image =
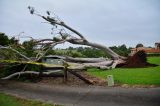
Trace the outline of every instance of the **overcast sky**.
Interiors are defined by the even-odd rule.
[[[45,15],[45,11],[48,10],[52,11],[58,15],[63,21],[83,34],[88,39],[93,42],[104,44],[107,46],[120,45],[125,44],[128,46],[136,47],[134,46],[138,43],[142,43],[146,46],[154,46],[154,42],[160,42],[160,0],[0,0],[0,32],[4,32],[8,35],[16,35],[23,31],[24,31],[26,35],[32,36],[34,38],[52,38],[51,31],[51,26],[47,24],[42,23],[44,20],[39,17],[35,16],[29,14],[27,7],[32,6],[36,8],[36,10]]]

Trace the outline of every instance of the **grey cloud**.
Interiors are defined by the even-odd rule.
[[[0,12],[1,16],[0,23],[0,32],[4,32],[8,34],[16,34],[22,31],[24,31],[35,38],[52,37],[50,34],[50,30],[51,26],[50,25],[42,24],[43,20],[38,17],[33,16],[29,14],[27,7],[29,5],[33,6],[40,12],[44,14],[46,10],[54,11],[57,14],[68,24],[72,26],[83,34],[89,39],[96,42],[105,44],[110,46],[115,44],[120,45],[124,43],[129,46],[134,46],[138,43],[141,42],[149,46],[153,46],[155,42],[160,41],[160,11],[160,0],[57,0],[16,0],[12,1],[8,0],[0,0]]]

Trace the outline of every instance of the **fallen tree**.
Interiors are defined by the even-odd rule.
[[[91,42],[85,38],[82,34],[73,28],[68,25],[64,22],[58,17],[55,14],[52,18],[50,15],[50,13],[51,12],[47,11],[47,16],[39,15],[41,14],[36,13],[34,8],[29,6],[28,8],[29,8],[31,14],[33,14],[39,16],[45,20],[50,24],[56,28],[58,28],[58,26],[61,26],[61,29],[58,29],[58,36],[53,38],[53,42],[58,42],[62,41],[62,40],[73,44],[84,45],[94,47],[102,50],[112,56],[113,59],[122,59],[124,58],[113,51],[109,48],[103,45]],[[75,34],[73,35],[72,33],[72,35],[68,33],[66,33],[68,32],[64,30],[66,29],[70,31],[71,32]],[[39,42],[44,41],[52,41],[52,39],[45,39],[47,40],[42,40]],[[79,37],[76,37],[77,36]]]
[[[24,54],[15,49],[10,46],[0,46],[0,49],[9,49],[13,51],[18,54],[26,60],[24,61],[32,62],[36,62],[41,60],[47,53],[50,50],[55,46],[58,44],[62,44],[63,43],[68,42],[73,44],[90,46],[96,48],[103,50],[105,53],[109,54],[112,58],[113,59],[103,58],[89,58],[91,59],[85,58],[76,58],[68,57],[63,57],[61,58],[65,60],[70,63],[68,64],[71,65],[67,68],[77,69],[75,68],[84,69],[90,67],[94,67],[104,69],[110,69],[114,68],[119,64],[125,62],[125,57],[119,55],[106,46],[99,44],[91,42],[85,38],[86,37],[73,28],[68,25],[55,15],[53,17],[51,16],[49,11],[47,11],[47,15],[45,16],[39,14],[35,12],[34,8],[29,6],[30,13],[36,15],[40,17],[46,21],[55,28],[58,32],[55,37],[52,38],[54,39],[48,39],[36,40],[32,39],[33,43],[34,42],[37,49],[37,53],[34,59],[30,57],[25,56]],[[3,78],[4,79],[9,79],[19,74],[19,75],[24,74],[38,74],[37,72],[31,71],[26,71],[25,68],[20,72],[14,73],[13,74]],[[74,34],[66,33],[69,31],[73,33]],[[74,67],[72,67],[73,65],[74,63]],[[47,72],[46,74],[48,74]]]
[[[49,16],[52,14],[48,11],[46,12],[47,14],[47,16],[46,16],[36,13],[34,8],[29,6],[30,13],[40,17],[45,20],[50,24],[56,29],[58,30],[58,35],[52,39],[44,39],[37,42],[41,44],[46,44],[46,43],[42,43],[45,41],[48,41],[47,44],[48,44],[49,41],[49,45],[50,44],[54,44],[55,42],[59,42],[60,45],[60,42],[65,43],[63,42],[68,42],[74,44],[90,46],[96,48],[100,49],[107,53],[107,54],[111,55],[114,65],[112,65],[112,68],[115,68],[117,64],[125,62],[124,61],[125,57],[119,55],[113,51],[109,48],[103,45],[91,42],[84,37],[86,36],[84,36],[79,32],[73,28],[68,25],[57,16],[54,13],[54,16]],[[105,64],[105,65],[98,62],[108,61],[112,61],[110,60],[105,59],[97,60],[99,59],[94,59],[86,60],[78,58],[73,58],[67,57],[69,58],[65,58],[73,62],[81,62],[96,63],[100,63],[98,64],[96,66],[99,65],[99,67],[103,66],[102,67],[106,66],[107,67],[107,65],[110,66],[110,64]],[[72,35],[66,32],[69,31],[73,33]],[[50,46],[51,49],[54,46]],[[62,28],[58,29],[60,25],[60,27]],[[95,65],[96,64],[92,65],[93,66],[95,66]],[[107,69],[109,68],[107,68],[105,68]]]

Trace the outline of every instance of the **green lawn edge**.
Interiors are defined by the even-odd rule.
[[[151,63],[159,65],[159,66],[154,67],[142,68],[117,68],[110,70],[103,70],[92,68],[93,69],[88,69],[87,72],[89,74],[100,78],[107,79],[108,74],[109,75],[113,75],[114,76],[114,80],[116,84],[126,84],[133,85],[137,84],[142,85],[160,85],[160,57],[148,57],[147,59],[149,63]]]
[[[33,100],[29,100],[16,97],[10,95],[0,92],[0,106],[55,106],[54,104],[41,102],[42,101]],[[61,105],[56,105],[56,106],[60,106]]]

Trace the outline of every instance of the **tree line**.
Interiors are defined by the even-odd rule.
[[[85,57],[91,58],[106,57],[110,57],[110,55],[105,53],[105,52],[99,49],[91,47],[75,47],[77,48],[71,47],[69,47],[65,49],[61,49],[59,48],[50,50],[47,55],[54,55],[52,54],[57,55],[62,55],[66,56],[65,55],[73,57],[82,57],[87,58]],[[128,56],[129,52],[130,54],[130,49],[132,48],[127,48],[125,44],[118,46],[116,46],[108,47],[118,54],[122,56]]]
[[[54,48],[48,51],[49,52],[45,55],[59,55],[75,57],[93,58],[104,57],[110,57],[110,55],[103,51],[99,49],[91,47],[69,47],[65,49],[57,48],[56,49]],[[25,41],[21,44],[18,43],[18,40],[15,39],[15,37],[10,38],[6,35],[4,34],[6,33],[0,33],[0,45],[4,46],[11,45],[17,48],[17,50],[23,52],[23,54],[24,54],[30,57],[34,57],[36,51],[34,50],[35,46],[34,42],[33,40]],[[114,46],[108,47],[112,50],[118,54],[122,56],[128,56],[129,53],[131,48],[127,48],[125,44],[118,46]]]

